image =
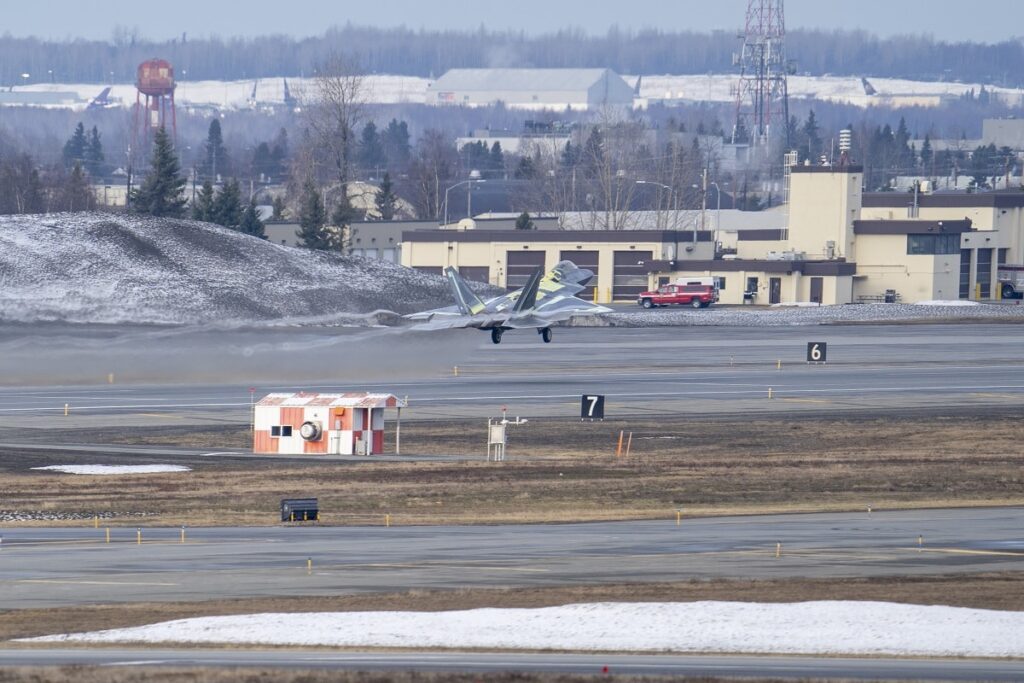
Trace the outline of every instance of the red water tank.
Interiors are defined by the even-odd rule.
[[[161,59],[152,59],[139,64],[137,71],[137,89],[142,94],[156,97],[173,95],[175,87],[173,66],[168,61]]]

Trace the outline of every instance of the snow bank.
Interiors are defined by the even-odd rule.
[[[539,649],[598,651],[713,652],[1012,657],[1024,656],[1024,613],[891,603],[823,601],[789,604],[722,602],[666,603],[593,603],[534,609],[483,609],[429,613],[407,612],[366,612],[298,614],[276,613],[186,619],[133,628],[26,639],[30,642],[71,642],[221,643],[367,647]]]
[[[207,223],[98,213],[0,217],[0,322],[45,322],[179,324],[265,321],[368,313],[382,309],[403,313],[450,304],[451,300],[444,278],[420,273],[395,264],[277,245]]]
[[[68,474],[89,475],[149,474],[162,473],[189,472],[191,468],[185,466],[158,464],[154,465],[56,465],[30,468],[34,470],[63,472]]]

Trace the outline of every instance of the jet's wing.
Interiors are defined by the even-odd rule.
[[[451,327],[470,327],[476,325],[468,324],[461,324],[457,321],[469,320],[487,310],[487,306],[470,288],[454,268],[448,267],[445,272],[453,297],[456,301],[456,305],[409,314],[402,317],[410,320],[425,321],[434,321],[439,325],[443,319],[445,324],[434,329],[441,329]]]

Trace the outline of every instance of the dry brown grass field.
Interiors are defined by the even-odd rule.
[[[280,498],[307,494],[320,497],[324,524],[381,524],[389,513],[393,524],[546,522],[671,517],[680,506],[690,515],[907,507],[1021,504],[1024,498],[1024,423],[1014,414],[945,417],[865,416],[608,422],[538,421],[512,428],[507,462],[484,462],[484,425],[480,421],[412,422],[402,426],[403,453],[473,456],[472,461],[396,462],[384,455],[379,462],[355,463],[194,458],[189,473],[120,477],[80,476],[30,471],[22,460],[31,457],[37,464],[56,464],[61,454],[8,454],[1,460],[0,496],[4,508],[64,511],[82,514],[144,512],[147,525],[275,524]],[[121,442],[245,448],[249,440],[246,428],[124,432]],[[615,456],[619,434],[633,432],[629,456]],[[102,454],[88,456],[91,461],[104,462]]]

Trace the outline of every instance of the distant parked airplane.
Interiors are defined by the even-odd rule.
[[[98,95],[91,100],[86,109],[102,109],[117,106],[116,103],[110,101],[109,96],[111,91],[111,87],[105,87]]]
[[[457,304],[453,306],[406,315],[408,319],[422,322],[412,329],[433,330],[463,328],[473,328],[490,331],[492,342],[499,345],[505,330],[535,328],[546,344],[552,340],[552,324],[579,315],[607,314],[611,309],[584,301],[575,296],[593,276],[593,271],[580,268],[570,261],[560,261],[546,276],[540,267],[532,274],[525,287],[520,290],[485,301],[480,300],[454,268],[448,267],[445,272]]]

